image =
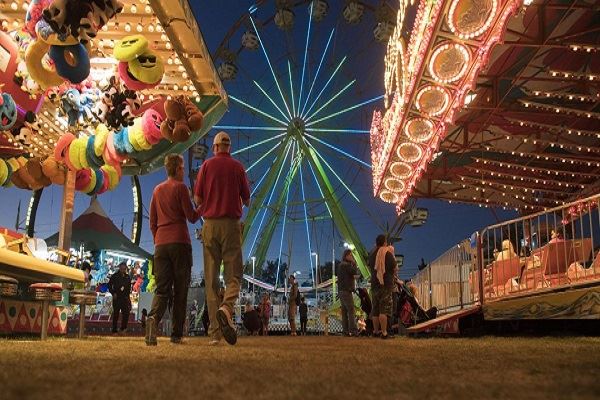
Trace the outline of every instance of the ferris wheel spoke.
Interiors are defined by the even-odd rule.
[[[259,163],[271,153],[278,147],[281,145],[281,142],[279,142],[268,151],[264,154],[261,157],[248,167],[246,171],[248,172],[251,170]]]
[[[308,50],[308,46],[310,39],[310,30],[312,22],[312,16],[313,4],[312,0],[310,4],[309,15],[309,19],[306,38],[306,43],[305,48],[303,65],[301,79],[299,96],[298,101],[298,109],[300,109],[301,102],[303,91],[303,86],[305,78],[305,73],[306,65]],[[292,95],[292,104],[294,101]],[[296,116],[295,111],[293,116]]]
[[[309,122],[311,123],[306,124],[306,127],[309,127],[318,123],[321,122],[325,121],[342,114],[349,112],[353,110],[369,104],[382,99],[385,96],[381,95],[365,101],[350,107],[348,107],[344,109],[329,115],[321,118],[315,121]]]
[[[306,136],[314,140],[343,155],[357,162],[370,169],[372,168],[372,166],[366,162],[365,162],[332,144],[322,140],[308,133],[305,133]]]
[[[277,131],[282,132],[284,128],[280,127],[275,127],[253,126],[246,126],[240,125],[242,126],[232,125],[216,125],[212,127],[214,128],[212,129],[221,129],[223,130],[228,129],[232,130],[253,131]]]
[[[268,168],[263,175],[259,180],[252,191],[250,195],[251,199],[253,197],[255,193],[258,189],[268,174],[269,170]]]
[[[258,82],[254,80],[254,83],[259,89],[282,115],[284,119],[289,121],[289,119],[281,109],[269,95],[262,87]]]
[[[305,130],[307,131],[305,132],[317,133],[315,132],[324,133],[340,133],[359,134],[370,134],[370,130],[345,129],[338,129],[316,128],[310,128]]]
[[[292,77],[291,64],[289,60],[288,61],[288,68],[289,80],[291,95],[291,99],[293,115],[295,118],[296,114],[295,103],[294,99],[293,82]]]
[[[268,206],[272,199],[279,181],[284,166],[290,151],[291,144],[287,146],[286,153],[284,157],[284,160],[279,169],[275,182],[268,198],[265,204],[264,200],[261,206],[264,207],[263,214],[248,254],[248,258],[251,255],[259,235],[266,216],[268,210]],[[288,174],[290,173],[288,170]]]
[[[308,217],[305,192],[303,179],[303,175],[301,165],[299,169],[300,174],[299,178],[301,183],[301,189],[303,204],[304,215],[304,219],[306,230],[308,245],[308,250],[310,262],[311,272],[313,278],[313,282],[316,288],[315,276],[313,270],[312,252],[310,236],[310,230],[308,224]]]
[[[257,35],[262,51],[266,59],[274,79],[277,87],[289,116],[290,119],[292,119],[292,115],[290,112],[290,110],[276,75],[273,68],[265,47],[263,43],[262,39],[252,16],[249,17],[249,18],[253,26],[254,30]]]
[[[335,100],[338,97],[342,94],[356,82],[356,79],[349,83],[337,93],[323,105],[306,119],[305,122],[308,122],[314,117],[322,110]]]
[[[237,150],[231,153],[231,155],[235,155],[247,150],[261,145],[277,139],[285,135],[286,134],[285,132],[280,134],[264,140],[258,142],[253,144]],[[281,131],[281,129],[278,130]]]
[[[308,109],[305,113],[303,112],[301,116],[303,118],[307,115],[308,115],[319,99],[337,73],[346,60],[347,58],[345,55],[337,66],[332,74],[319,93]]]
[[[325,196],[323,191],[314,171],[314,169],[311,163],[308,163],[309,166],[313,177],[315,181],[320,194],[323,199],[325,199]],[[327,201],[324,201],[330,217],[333,218],[333,216],[331,210]]]
[[[280,124],[285,127],[287,125],[286,122],[282,121],[279,119],[247,103],[242,100],[239,99],[232,95],[229,95],[228,97],[242,105],[264,116],[269,118],[274,121],[278,122]]]
[[[311,94],[317,79],[320,71],[332,38],[335,31],[335,27],[334,29],[332,29],[328,39],[327,43],[323,52],[316,72],[310,87],[303,106],[300,115],[304,115],[304,112],[308,103]]]
[[[360,203],[359,199],[347,185],[343,180],[335,171],[331,166],[315,147],[309,142],[307,141],[308,144],[310,148],[314,151],[317,156],[327,167],[337,179],[357,202]]]

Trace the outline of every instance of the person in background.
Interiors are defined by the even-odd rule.
[[[300,302],[298,297],[300,296],[297,282],[294,275],[290,275],[288,279],[289,287],[290,285],[288,300],[287,298],[288,306],[288,319],[290,326],[291,336],[296,336],[296,316],[297,308]]]
[[[83,271],[85,279],[83,290],[90,290],[92,277],[91,272],[92,267],[88,261],[84,261],[81,268]]]
[[[245,306],[245,310],[242,316],[243,325],[251,336],[257,335],[261,327],[261,323],[258,312],[253,305],[248,301]]]
[[[242,164],[231,156],[231,141],[227,132],[218,132],[213,141],[214,156],[202,163],[194,188],[194,200],[199,207],[204,221],[202,236],[204,260],[204,273],[206,281],[206,292],[210,322],[210,345],[218,345],[222,336],[231,346],[237,342],[237,335],[233,319],[235,303],[239,297],[241,280],[243,275],[242,244],[243,229],[240,219],[242,215],[242,204],[249,207],[250,193],[246,172]],[[221,263],[224,267],[225,293],[224,298],[220,303],[217,294],[220,284],[219,279]]]
[[[183,183],[184,175],[184,161],[182,156],[178,154],[170,154],[165,157],[164,163],[167,174],[167,180],[155,187],[150,206],[150,226],[153,236],[155,248],[153,271],[156,283],[156,289],[146,327],[146,335],[145,339],[147,346],[156,345],[157,328],[169,304],[169,299],[172,298],[172,324],[171,343],[177,344],[181,343],[186,319],[188,289],[190,284],[192,263],[193,263],[191,242],[188,229],[187,222],[194,223],[199,219],[199,211],[194,209],[187,186]]]
[[[130,308],[131,281],[127,271],[127,265],[125,260],[118,265],[118,271],[113,274],[109,280],[108,289],[112,296],[113,313],[112,330],[113,333],[118,333],[117,329],[119,314],[121,314],[121,322],[120,333],[126,333],[127,330]]]
[[[342,326],[343,334],[347,336],[355,336],[358,332],[356,324],[355,307],[353,297],[353,293],[355,290],[355,280],[359,273],[356,263],[351,250],[350,249],[346,249],[343,254],[341,262],[336,270],[338,279],[339,295],[341,305],[342,319]]]
[[[269,328],[269,324],[271,313],[271,304],[268,293],[265,293],[262,298],[261,302],[259,305],[259,310],[262,326],[262,336],[268,336]]]
[[[307,316],[308,310],[307,305],[305,301],[305,297],[303,296],[302,295],[301,300],[299,307],[300,322],[301,328],[301,335],[305,336],[307,331]]]
[[[204,329],[205,336],[208,336],[210,322],[209,321],[208,306],[206,300],[206,296],[201,317],[201,321]]]
[[[371,274],[371,286],[373,297],[372,307],[373,335],[384,339],[388,339],[388,320],[387,316],[392,314],[392,292],[394,284],[394,271],[396,267],[396,261],[385,236],[381,234],[376,237],[376,247],[369,257],[369,266]]]

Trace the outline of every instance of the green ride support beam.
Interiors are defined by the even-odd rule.
[[[352,224],[343,209],[335,193],[332,185],[324,170],[322,165],[313,149],[308,146],[303,137],[301,131],[296,131],[297,138],[297,142],[308,162],[313,166],[318,183],[322,190],[325,198],[325,202],[329,205],[335,225],[345,241],[354,245],[354,250],[352,251],[362,276],[366,279],[370,278],[370,272],[366,263],[368,254]]]
[[[302,155],[297,155],[294,159],[291,167],[287,175],[276,201],[273,206],[269,206],[273,209],[267,224],[259,236],[259,240],[254,255],[256,258],[256,265],[261,265],[265,261],[267,252],[280,217],[286,218],[286,215],[281,215],[285,206],[286,194],[293,180],[297,174],[302,161]]]
[[[286,158],[288,148],[290,144],[290,136],[286,136],[283,140],[283,146],[279,147],[282,149],[276,158],[267,175],[264,180],[260,189],[252,200],[245,219],[243,232],[242,243],[245,244],[250,230],[253,224],[255,219],[258,215],[268,194],[273,188],[280,170]]]

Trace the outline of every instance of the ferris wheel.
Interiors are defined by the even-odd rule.
[[[368,57],[379,60],[393,27],[394,12],[384,1],[370,6],[367,2],[348,1],[337,10],[332,9],[327,1],[277,1],[274,9],[259,1],[232,26],[214,55],[221,78],[225,83],[230,101],[230,111],[214,129],[224,129],[237,136],[237,145],[232,154],[245,164],[252,185],[251,204],[247,212],[243,234],[244,256],[260,265],[269,257],[277,258],[279,267],[291,241],[304,243],[306,255],[303,260],[294,262],[310,266],[313,283],[325,229],[330,239],[332,230],[354,253],[362,274],[369,276],[365,263],[367,251],[348,213],[349,209],[362,209],[367,215],[372,201],[369,129],[373,108],[383,100],[381,78],[382,70],[369,64]],[[370,71],[367,77],[357,77],[357,68]]]

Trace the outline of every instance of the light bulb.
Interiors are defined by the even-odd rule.
[[[143,31],[143,27],[139,22],[136,27],[136,31],[138,32],[142,32]]]
[[[148,27],[148,31],[152,33],[155,31],[154,25],[150,24]]]
[[[152,12],[152,8],[148,5],[145,6],[145,11],[147,14],[151,14]]]
[[[137,13],[137,8],[135,4],[133,4],[130,9],[131,13],[135,13],[133,14]]]
[[[161,41],[167,41],[168,38],[167,37],[164,33],[162,34],[161,35]],[[158,25],[157,27],[157,32],[158,30]]]
[[[125,28],[124,28],[126,32],[130,32],[131,30],[131,25],[128,23],[126,23],[125,26]]]
[[[170,42],[167,42],[165,46],[166,48],[170,50],[172,47]]]
[[[15,2],[13,1],[10,6],[12,10],[16,11],[18,9],[18,5],[17,2]]]

